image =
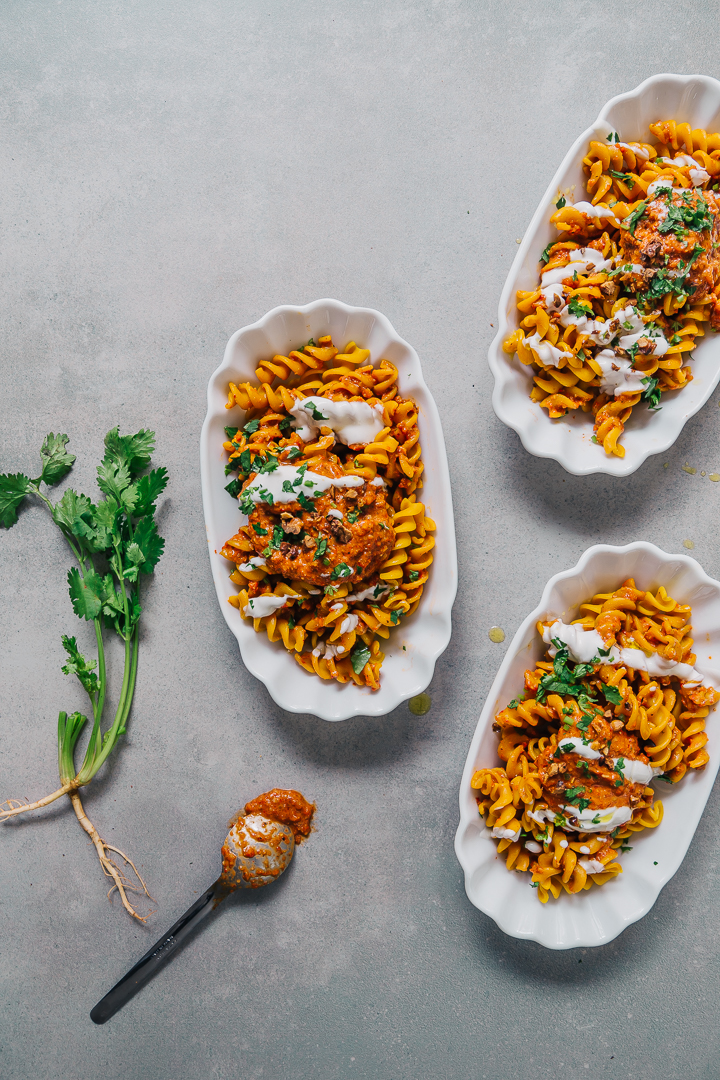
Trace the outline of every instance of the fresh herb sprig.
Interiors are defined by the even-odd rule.
[[[92,729],[80,770],[75,767],[75,751],[88,717],[80,712],[58,714],[58,759],[61,788],[36,802],[21,804],[9,799],[0,813],[0,821],[49,804],[68,794],[80,824],[91,838],[105,873],[112,878],[127,912],[144,921],[130,903],[126,891],[134,887],[111,856],[114,851],[134,867],[118,849],[102,841],[83,809],[78,790],[90,783],[123,739],[131,709],[137,674],[141,608],[139,587],[143,575],[151,575],[165,548],[155,522],[156,502],[167,485],[167,471],[163,466],[146,473],[155,444],[155,433],[144,430],[122,437],[116,427],[105,436],[105,452],[96,479],[103,497],[97,503],[69,488],[55,504],[40,486],[53,487],[68,475],[76,458],[67,452],[68,435],[47,435],[40,451],[42,470],[34,480],[23,474],[0,474],[0,523],[8,529],[18,521],[18,510],[28,497],[38,498],[48,509],[77,561],[67,575],[71,603],[76,616],[94,624],[98,660],[86,658],[80,651],[75,637],[61,637],[68,658],[62,671],[76,676],[88,697],[92,714]],[[112,723],[103,730],[103,718],[108,687],[105,656],[104,631],[110,626],[124,644],[124,675]]]

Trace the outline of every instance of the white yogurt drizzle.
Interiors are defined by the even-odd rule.
[[[243,614],[247,617],[255,619],[267,617],[286,605],[290,599],[297,599],[302,598],[297,594],[292,593],[281,596],[277,596],[272,594],[260,596],[249,599],[248,603],[243,609]]]
[[[703,682],[703,675],[691,665],[665,658],[654,652],[648,657],[642,650],[612,646],[607,657],[602,658],[603,662],[612,665],[623,665],[632,669],[647,672],[650,676],[661,677],[674,676],[689,684],[698,684]],[[567,646],[570,658],[575,662],[587,663],[599,655],[599,650],[607,647],[597,630],[588,630],[578,624],[565,624],[561,620],[557,620],[543,630],[543,641],[549,645],[549,655],[554,656],[557,650],[552,644],[552,639],[557,638]],[[710,679],[706,680],[712,685]]]
[[[579,832],[610,832],[617,826],[630,820],[632,813],[631,807],[607,807],[600,810],[591,808],[580,811],[576,806],[569,805],[562,808],[565,823],[563,827]],[[547,821],[554,823],[559,813],[547,807],[542,807],[536,810],[526,812],[531,819],[541,824]],[[569,820],[570,815],[576,819],[575,823]]]
[[[664,771],[664,768],[655,767],[635,759],[625,757],[616,759],[607,759],[610,765],[614,770],[619,760],[623,762],[623,766],[621,772],[625,779],[633,783],[644,784],[648,784],[655,776],[662,775]]]
[[[604,864],[598,860],[583,857],[578,860],[579,865],[589,874],[602,873],[605,868]]]
[[[238,569],[242,571],[249,572],[265,566],[266,564],[266,559],[258,556],[259,557],[252,557],[247,563],[239,564]]]
[[[596,220],[609,219],[615,220],[615,215],[612,209],[599,205],[594,205],[586,201],[582,201],[574,204],[571,208],[580,211],[585,215]]]
[[[342,488],[355,488],[363,485],[365,481],[363,477],[354,475],[345,475],[338,477],[330,477],[307,471],[300,473],[302,466],[298,467],[291,465],[280,465],[272,472],[258,474],[242,493],[249,496],[255,504],[265,501],[260,491],[270,492],[274,503],[288,503],[296,501],[300,492],[312,500],[331,487]],[[289,481],[290,491],[284,490],[282,485]]]
[[[519,827],[517,831],[504,828],[500,826],[494,826],[492,830],[492,837],[500,839],[509,839],[515,841],[519,838],[521,830]]]
[[[390,585],[381,582],[357,593],[348,595],[344,598],[347,602],[354,601],[359,602],[371,598],[379,601],[387,592],[391,591]]]
[[[343,645],[335,645],[321,641],[312,651],[312,655],[319,658],[322,657],[334,657],[342,654],[346,651]]]
[[[372,443],[384,426],[384,412],[382,404],[371,406],[366,402],[333,401],[327,398],[310,396],[295,403],[289,410],[300,423],[297,432],[301,439],[306,443],[313,440],[321,427],[331,428],[340,442],[346,445],[365,445]],[[316,418],[315,412],[323,418]]]
[[[603,754],[599,751],[594,749],[589,745],[589,741],[585,743],[582,738],[571,736],[558,738],[558,748],[564,753],[575,753],[580,756],[589,760],[598,760]],[[571,750],[566,750],[565,747],[569,744],[572,744]]]
[[[347,614],[341,624],[340,629],[341,635],[356,630],[359,620],[358,614]]]

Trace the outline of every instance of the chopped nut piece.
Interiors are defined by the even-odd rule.
[[[356,489],[350,488],[345,491],[344,495],[346,500],[350,500],[357,499],[358,493]]]
[[[315,549],[316,545],[316,540],[312,537],[308,535],[304,539],[304,546],[309,550]]]
[[[329,531],[335,538],[339,544],[347,544],[352,540],[353,536],[351,530],[344,526],[342,522],[335,518],[331,518],[328,527]]]
[[[606,281],[599,286],[600,291],[605,298],[613,302],[618,297],[620,289],[619,284],[613,281]]]
[[[613,731],[620,731],[624,726],[623,720],[617,719],[612,721],[610,725]]]
[[[282,526],[283,530],[286,534],[297,535],[302,531],[302,523],[301,519],[287,515],[287,520],[285,514],[281,515],[282,521]]]
[[[637,352],[644,356],[649,355],[654,352],[655,345],[651,338],[644,336],[637,341]]]

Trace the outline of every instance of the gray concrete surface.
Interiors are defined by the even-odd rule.
[[[172,480],[160,512],[168,549],[147,599],[139,683],[129,736],[111,771],[86,797],[102,835],[132,853],[149,882],[159,911],[143,929],[108,902],[96,858],[66,805],[0,829],[0,1075],[7,1080],[205,1080],[413,1080],[606,1077],[714,1080],[720,1073],[718,1037],[719,799],[713,795],[685,862],[648,917],[605,948],[556,954],[507,938],[467,902],[453,850],[459,776],[476,719],[505,647],[487,639],[494,623],[511,636],[552,573],[572,565],[589,543],[644,538],[676,551],[688,537],[707,572],[720,575],[719,488],[700,473],[720,470],[718,393],[688,425],[674,448],[625,481],[570,478],[556,464],[531,458],[492,414],[486,355],[502,282],[531,213],[567,147],[610,96],[661,70],[717,74],[717,5],[528,2],[251,0],[5,0],[0,9],[2,324],[0,460],[3,469],[31,469],[44,432],[66,430],[79,457],[74,482],[89,490],[105,430],[153,426]],[[453,638],[431,685],[432,711],[416,719],[404,705],[382,720],[357,719],[335,725],[283,713],[244,668],[213,596],[202,518],[197,448],[207,381],[230,333],[282,302],[306,302],[324,295],[380,308],[418,351],[444,422],[454,489],[461,575]],[[63,581],[70,559],[40,508],[0,537],[2,657],[0,787],[2,795],[38,797],[56,782],[56,711],[81,706],[80,692],[60,673],[62,631],[89,637],[71,613]],[[89,1023],[90,1007],[215,876],[226,819],[248,798],[272,785],[293,785],[318,802],[317,830],[277,888],[233,903],[136,1000],[103,1029]]]

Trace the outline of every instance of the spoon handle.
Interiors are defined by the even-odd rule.
[[[92,1009],[90,1016],[94,1023],[103,1024],[125,1005],[146,983],[155,973],[171,959],[179,947],[192,933],[200,921],[205,918],[230,892],[220,877],[212,886],[201,895],[185,913],[167,932]]]

